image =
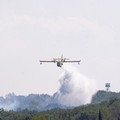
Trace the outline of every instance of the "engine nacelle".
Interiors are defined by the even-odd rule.
[[[60,67],[64,64],[61,62],[57,62],[57,66]]]

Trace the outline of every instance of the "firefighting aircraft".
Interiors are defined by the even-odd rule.
[[[42,62],[51,63],[57,63],[58,68],[59,67],[62,67],[63,63],[75,63],[75,62],[79,64],[80,64],[81,60],[76,60],[72,61],[68,59],[70,58],[64,58],[62,54],[61,57],[62,58],[53,58],[53,60],[48,61],[44,60],[46,61],[42,60],[40,60],[40,64],[44,63]]]

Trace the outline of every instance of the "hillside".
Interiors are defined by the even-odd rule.
[[[112,92],[108,91],[110,92],[103,91],[99,91],[93,96],[92,101],[91,103],[96,104],[96,103],[100,103],[104,101],[109,101],[109,100],[117,98],[120,99],[120,92],[116,93],[118,92]]]
[[[22,96],[20,95],[18,96],[13,93],[11,94],[6,95],[6,97],[5,98],[1,97],[0,98],[0,108],[2,108],[6,110],[23,111],[21,110],[27,109],[31,111],[35,110],[38,111],[43,111],[52,109],[57,108],[62,108],[64,109],[69,107],[65,106],[64,106],[57,103],[56,99],[54,99],[54,96],[52,96],[45,94],[30,94],[27,96]]]
[[[68,110],[62,109],[56,109],[43,112],[31,111],[25,110],[17,112],[11,111],[4,111],[2,108],[0,111],[0,120],[103,120],[120,120],[120,99],[113,99],[108,102],[104,102],[97,104],[91,104],[78,107],[77,107],[73,109],[66,109]]]
[[[65,110],[53,110],[45,112],[40,113],[35,116],[34,118],[46,117],[46,120],[48,119],[55,120],[98,120],[99,115],[101,114],[102,119],[105,120],[120,120],[120,99],[113,99],[108,102],[107,101],[105,102],[99,103],[101,104],[97,104],[91,105],[93,104],[83,106],[77,107],[73,109]]]
[[[38,111],[42,111],[49,110],[57,108],[66,109],[71,108],[68,106],[64,106],[59,103],[56,100],[54,95],[52,96],[45,94],[40,94],[42,95],[36,94],[31,94],[27,96],[17,96],[13,93],[14,94],[7,94],[5,98],[1,97],[0,98],[0,108],[4,108],[5,110],[9,110],[20,111],[26,109],[30,110],[31,111],[35,110]],[[120,98],[120,93],[111,92],[99,91],[93,96],[92,102],[90,103],[95,104],[100,103],[104,101],[108,101],[115,98]]]

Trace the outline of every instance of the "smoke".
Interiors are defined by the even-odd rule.
[[[56,98],[58,103],[62,105],[71,106],[77,106],[85,104],[90,103],[93,95],[94,95],[96,91],[95,82],[93,80],[89,79],[83,75],[79,73],[79,72],[75,67],[71,66],[64,65],[63,67],[62,67],[64,71],[60,77],[59,79],[60,83],[60,87],[58,92],[55,94],[55,98]]]
[[[64,72],[63,72],[59,78],[60,86],[59,90],[52,96],[45,94],[37,95],[39,94],[31,94],[27,96],[16,96],[14,93],[6,95],[6,98],[0,97],[0,108],[4,108],[6,110],[13,110],[17,111],[26,109],[31,110],[36,110],[41,111],[49,109],[58,108],[66,108],[73,107],[86,104],[91,102],[91,100],[94,93],[95,95],[96,90],[95,87],[95,83],[93,80],[89,79],[83,75],[79,73],[79,71],[75,68],[76,67],[63,65],[62,68]]]
[[[4,108],[4,110],[9,110],[7,111],[12,110],[16,110],[16,108],[18,105],[18,101],[15,97],[15,94],[13,93],[11,93],[5,96],[5,98],[1,97],[0,98],[0,108]]]

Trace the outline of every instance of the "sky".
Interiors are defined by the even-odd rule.
[[[46,64],[40,65],[38,60],[50,60],[54,58],[59,57],[63,54],[64,56],[73,60],[81,60],[81,65],[73,64],[81,73],[87,77],[96,81],[97,88],[101,90],[105,90],[105,83],[111,83],[111,91],[119,92],[120,90],[119,83],[120,77],[119,73],[120,69],[120,39],[120,13],[119,15],[120,7],[120,1],[118,0],[64,0],[10,0],[0,0],[0,96],[8,94],[13,92],[18,95],[27,95],[31,93],[40,94],[48,94],[52,95],[58,90],[60,85],[59,81],[59,77],[63,71],[62,69],[57,67],[56,64]]]

